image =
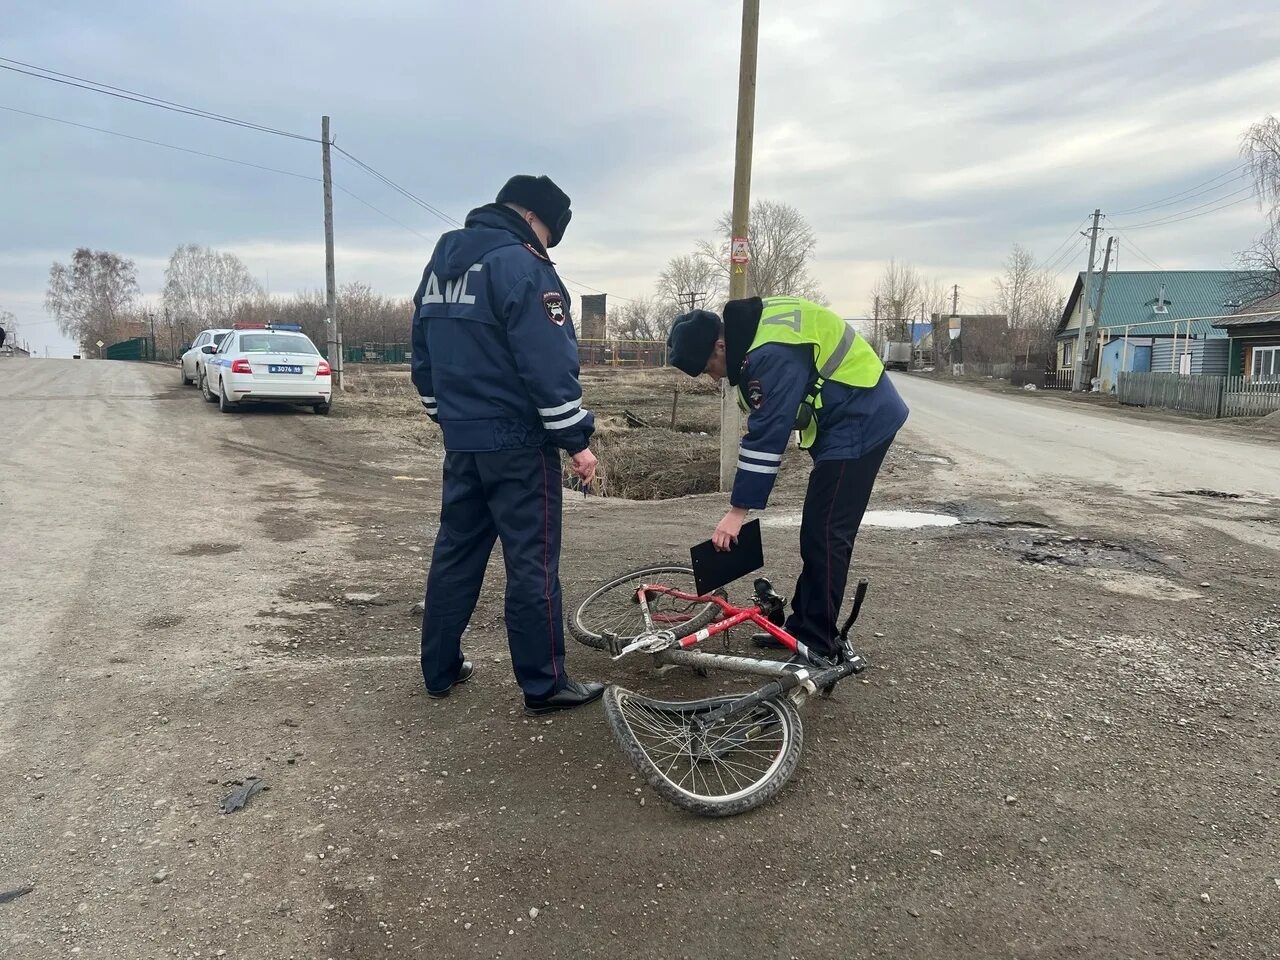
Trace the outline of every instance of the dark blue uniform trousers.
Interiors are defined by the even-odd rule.
[[[838,620],[843,602],[854,542],[870,498],[877,474],[892,442],[892,438],[881,446],[856,459],[822,461],[815,464],[811,473],[803,509],[800,537],[802,568],[791,604],[792,612],[784,628],[812,650],[827,657],[837,654]]]
[[[548,696],[565,686],[564,640],[558,567],[561,543],[562,486],[559,449],[549,446],[476,453],[446,452],[440,524],[427,581],[421,644],[421,667],[428,690],[446,690],[456,678],[462,658],[460,640],[478,600],[494,540],[501,538],[507,577],[505,619],[515,677],[526,695],[537,698]]]

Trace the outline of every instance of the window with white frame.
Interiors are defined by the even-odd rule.
[[[1070,341],[1063,341],[1062,358],[1060,366],[1063,369],[1072,367],[1074,364],[1073,349],[1075,344]]]
[[[1280,346],[1254,348],[1252,352],[1251,374],[1252,380],[1273,382],[1280,381]]]

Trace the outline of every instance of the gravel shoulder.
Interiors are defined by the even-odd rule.
[[[780,801],[730,821],[699,821],[663,804],[629,768],[595,709],[538,722],[521,716],[502,627],[502,568],[496,556],[466,643],[479,668],[476,680],[443,702],[419,695],[416,613],[439,504],[439,447],[429,423],[396,396],[354,399],[329,418],[265,411],[222,417],[161,367],[34,360],[0,369],[0,411],[11,428],[0,453],[0,520],[9,557],[0,570],[0,644],[9,653],[0,669],[0,892],[30,884],[34,891],[0,907],[0,956],[209,957],[529,956],[570,957],[1268,957],[1280,954],[1280,711],[1280,491],[1260,478],[1203,495],[1192,467],[1164,468],[1174,457],[1221,472],[1218,439],[1189,437],[1171,454],[1166,433],[1133,426],[1111,477],[1082,476],[1077,445],[1056,452],[990,423],[1005,407],[978,407],[982,430],[953,429],[954,405],[921,394],[872,506],[948,511],[969,522],[936,530],[864,529],[855,570],[873,581],[860,639],[873,670],[804,710],[806,750]],[[567,599],[630,565],[683,558],[723,511],[716,494],[651,503],[569,495],[563,566]],[[664,675],[575,646],[568,654],[574,672],[677,698],[741,688],[731,676]],[[803,498],[803,474],[792,463],[765,530],[769,572],[785,595],[798,569],[791,516]],[[235,814],[220,814],[221,799],[250,774],[269,786]]]

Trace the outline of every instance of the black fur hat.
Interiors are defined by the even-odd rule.
[[[552,232],[547,247],[554,247],[559,243],[571,219],[570,198],[548,176],[516,175],[510,179],[498,193],[496,200],[499,204],[514,203],[536,214]]]
[[[693,377],[701,376],[721,334],[721,320],[714,312],[703,310],[696,310],[680,316],[674,321],[667,340],[668,350],[668,364]]]

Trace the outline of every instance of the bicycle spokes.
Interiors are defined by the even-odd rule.
[[[641,754],[649,780],[673,801],[702,813],[740,812],[762,802],[777,789],[795,764],[785,762],[799,753],[798,722],[790,703],[769,700],[748,711],[703,727],[694,720],[726,701],[709,701],[690,710],[690,705],[661,703],[616,688],[611,715],[616,715],[615,731],[630,742],[629,755]]]

